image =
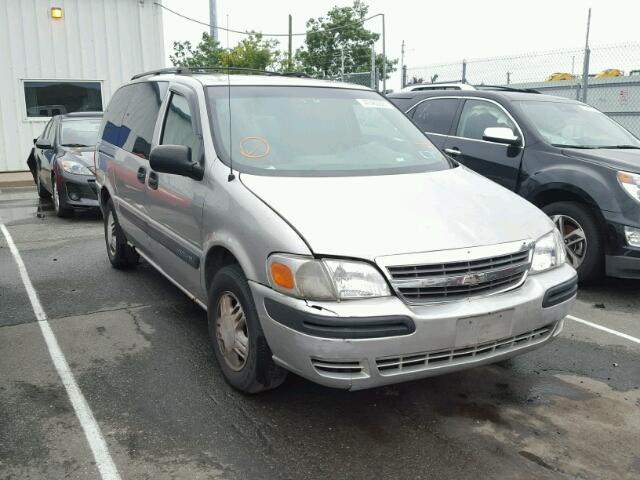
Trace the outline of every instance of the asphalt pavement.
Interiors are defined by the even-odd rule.
[[[112,269],[105,253],[102,218],[88,213],[58,220],[49,204],[40,204],[33,188],[17,188],[0,191],[0,219],[13,239],[61,352],[104,441],[104,449],[122,479],[443,479],[455,478],[536,479],[640,479],[640,343],[569,319],[561,336],[546,347],[496,365],[373,390],[347,392],[321,387],[293,375],[277,390],[249,397],[232,390],[223,380],[208,339],[205,313],[145,262],[129,273]],[[18,267],[4,235],[0,234],[0,479],[106,479],[86,428],[88,419],[79,414],[43,334]],[[573,316],[636,339],[640,338],[640,281],[608,279],[602,286],[581,289]]]

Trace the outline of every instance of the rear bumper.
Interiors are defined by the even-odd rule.
[[[542,346],[558,335],[562,328],[562,321],[575,301],[575,271],[566,265],[555,270],[529,277],[519,289],[492,296],[429,306],[409,306],[396,297],[336,303],[331,305],[311,306],[307,302],[284,296],[263,285],[250,282],[263,330],[278,364],[312,381],[331,387],[356,390],[417,379],[496,362]],[[311,332],[295,326],[306,318],[312,318],[311,325],[318,324],[314,317],[326,317],[330,325],[339,325],[341,319],[347,319],[351,329],[362,317],[364,326],[377,323],[374,319],[386,319],[396,326],[407,325],[411,332],[396,331],[393,336],[363,338],[346,335],[329,337],[320,331]],[[279,312],[273,309],[273,303],[285,305]],[[289,310],[289,319],[281,318]]]

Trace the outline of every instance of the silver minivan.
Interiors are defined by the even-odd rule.
[[[355,390],[410,380],[496,362],[539,347],[557,337],[578,291],[575,271],[566,263],[562,239],[549,218],[530,203],[443,155],[399,110],[378,93],[364,87],[278,75],[230,75],[174,69],[140,74],[114,94],[103,119],[95,158],[108,257],[115,268],[132,268],[143,258],[207,311],[212,345],[224,377],[234,388],[251,393],[279,386],[289,371],[326,386]]]

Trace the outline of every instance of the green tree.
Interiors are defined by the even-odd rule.
[[[222,53],[220,59],[220,63],[224,66],[262,70],[282,70],[283,60],[281,52],[277,48],[279,41],[272,39],[265,40],[261,33],[251,32],[247,37],[242,40],[233,48]]]
[[[221,54],[223,53],[219,43],[207,33],[203,33],[200,42],[194,49],[190,41],[178,42],[174,42],[173,45],[174,50],[173,55],[170,55],[170,60],[174,66],[189,67],[215,66],[220,65]]]
[[[203,33],[201,42],[194,48],[190,41],[173,43],[174,51],[170,58],[173,65],[193,68],[198,67],[226,67],[249,68],[259,70],[282,69],[283,59],[281,52],[277,48],[278,40],[265,40],[261,33],[250,32],[247,37],[241,40],[237,45],[230,49],[222,49],[219,43],[207,33]]]
[[[344,54],[344,70],[347,73],[371,71],[371,48],[379,38],[379,34],[366,29],[362,22],[368,15],[369,7],[361,0],[355,0],[352,6],[346,7],[334,7],[323,17],[309,19],[306,24],[307,32],[305,39],[305,45],[297,50],[295,57],[300,69],[309,75],[335,77],[341,73],[342,58]],[[396,68],[398,60],[387,60],[387,79]],[[382,55],[376,55],[376,69],[380,79],[382,76]]]

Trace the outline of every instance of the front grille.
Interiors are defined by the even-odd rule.
[[[507,290],[518,286],[524,279],[530,267],[531,249],[504,255],[474,260],[432,264],[392,266],[387,267],[393,285],[398,293],[409,303],[424,303],[455,300]]]
[[[401,356],[380,358],[376,359],[376,365],[381,375],[391,375],[406,372],[417,371],[467,361],[478,360],[497,352],[502,353],[522,347],[542,340],[549,337],[555,328],[555,324],[551,324],[519,335],[471,346],[454,349],[412,354]]]

